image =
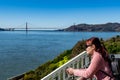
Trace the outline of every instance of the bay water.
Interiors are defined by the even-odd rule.
[[[35,30],[31,31],[28,31],[27,33],[24,31],[0,31],[0,80],[6,80],[7,78],[21,74],[25,72],[28,72],[29,70],[33,70],[42,64],[48,61],[53,59],[61,53],[65,51],[66,50],[70,49],[80,40],[87,39],[94,36],[97,37],[105,39],[108,39],[114,36],[119,35],[120,35],[120,32],[63,32],[48,30],[49,31],[39,30]]]

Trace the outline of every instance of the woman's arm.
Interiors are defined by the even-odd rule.
[[[94,55],[88,68],[86,69],[75,69],[71,68],[70,71],[73,75],[78,76],[85,77],[86,78],[90,78],[91,77],[101,68],[102,64],[102,57],[99,53],[95,53],[95,55]],[[68,69],[68,71],[69,71],[69,70]]]

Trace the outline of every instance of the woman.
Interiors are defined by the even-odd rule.
[[[86,49],[88,56],[89,54],[91,58],[91,62],[88,68],[86,69],[77,69],[69,68],[66,70],[68,74],[75,75],[75,76],[79,76],[82,78],[79,80],[85,80],[89,78],[92,78],[93,76],[98,80],[114,80],[114,78],[113,78],[111,70],[109,65],[109,61],[108,54],[104,46],[102,46],[98,38],[97,37],[93,37],[89,39],[86,41]]]

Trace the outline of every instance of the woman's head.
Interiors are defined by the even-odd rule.
[[[87,40],[86,41],[86,50],[88,54],[92,55],[95,50],[96,52],[98,48],[99,49],[101,46],[101,44],[98,38],[97,37],[93,37]]]
[[[95,37],[93,37],[87,40],[86,41],[86,50],[88,54],[92,55],[94,51],[99,52],[102,56],[104,58],[108,56],[106,56],[107,54],[105,47],[103,45],[102,46],[100,41],[99,38]]]

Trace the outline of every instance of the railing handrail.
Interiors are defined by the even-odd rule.
[[[40,80],[49,80],[46,78],[48,78],[54,74],[58,71],[63,69],[65,66],[69,66],[70,68],[70,63],[73,62],[81,56],[83,55],[84,57],[84,54],[87,52],[85,51],[82,52],[78,55],[75,57],[71,59],[67,62],[58,68],[56,69],[52,72]]]

